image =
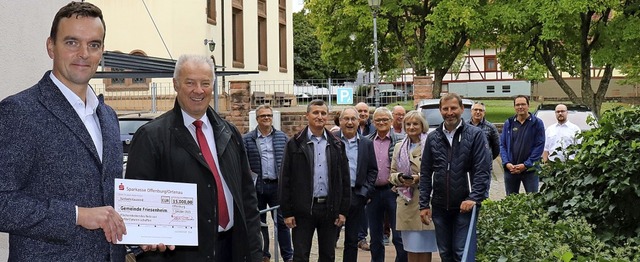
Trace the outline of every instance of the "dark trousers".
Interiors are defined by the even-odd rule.
[[[215,247],[215,261],[233,261],[232,250],[232,232],[233,228],[229,230],[224,232],[218,232]]]
[[[352,193],[349,211],[345,224],[345,236],[343,256],[343,262],[357,262],[358,247],[357,246],[359,239],[359,233],[362,228],[361,221],[366,218],[365,213],[365,205],[367,200],[363,197]]]
[[[385,255],[385,248],[383,242],[383,235],[384,217],[386,213],[389,218],[392,231],[392,243],[394,244],[396,252],[396,262],[407,262],[407,254],[403,246],[400,232],[396,231],[396,202],[397,194],[391,190],[390,186],[375,187],[377,188],[372,195],[371,200],[366,207],[366,215],[369,221],[371,258],[371,262],[380,262],[384,261]]]
[[[272,218],[277,229],[277,237],[281,255],[283,260],[286,261],[293,258],[293,251],[292,247],[290,229],[285,225],[283,216],[277,208],[277,218],[273,216],[275,212],[271,211]],[[262,190],[264,192],[257,194],[258,200],[258,209],[263,210],[267,208],[267,206],[271,207],[279,205],[278,192],[278,183],[263,183]],[[269,250],[269,235],[268,228],[262,228],[263,240],[264,245],[263,250],[263,257],[267,257],[271,258],[271,254]],[[260,217],[262,223],[266,225],[266,213],[262,213]]]
[[[292,228],[292,236],[294,248],[294,253],[293,260],[297,262],[305,262],[309,261],[310,252],[312,244],[313,235],[317,230],[318,248],[319,257],[317,261],[322,262],[331,262],[335,261],[335,251],[334,246],[336,242],[336,234],[337,226],[334,225],[336,217],[329,216],[326,203],[313,203],[312,214],[295,214],[296,227]]]
[[[368,235],[369,226],[368,225],[368,220],[365,213],[365,215],[362,216],[360,220],[360,229],[358,233],[358,241],[365,240],[365,242]],[[365,201],[365,205],[366,207],[366,203]]]
[[[436,207],[432,207],[432,219],[435,226],[436,235],[436,239],[441,259],[444,262],[461,261],[471,220],[472,212],[460,213],[460,209],[452,209],[448,210]],[[479,206],[476,209],[476,217],[474,223],[474,230],[472,231],[469,249],[469,255],[467,261],[475,261],[476,245],[476,235],[475,228],[479,211]]]
[[[527,193],[537,193],[539,190],[539,176],[534,172],[529,172],[518,174],[512,174],[505,170],[504,176],[505,190],[507,195],[519,193],[520,188],[520,184],[522,183]]]

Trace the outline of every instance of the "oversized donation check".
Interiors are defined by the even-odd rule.
[[[198,246],[197,201],[197,189],[196,184],[186,183],[163,182],[143,180],[121,179],[115,179],[115,202],[114,207],[124,220],[128,232],[118,244],[157,244],[162,243],[167,245]]]

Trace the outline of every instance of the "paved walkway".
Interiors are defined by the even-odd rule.
[[[490,191],[490,199],[495,200],[499,200],[505,197],[504,183],[500,158],[493,162],[493,169],[498,171],[493,173]],[[342,261],[344,237],[344,229],[340,236],[336,250],[336,261]],[[395,249],[392,243],[385,247],[385,261],[395,261]],[[269,230],[271,239],[270,242],[270,248],[272,255],[271,261],[276,261],[273,251],[273,245],[275,241],[273,238],[273,223],[270,217],[267,221],[270,228]],[[369,251],[364,251],[359,249],[358,256],[358,261],[364,262],[367,261],[371,261],[371,256]],[[311,252],[310,261],[318,261],[317,240],[315,235]],[[434,262],[441,262],[439,255],[435,253],[432,260]],[[281,257],[278,261],[282,261]]]

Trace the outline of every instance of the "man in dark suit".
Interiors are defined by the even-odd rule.
[[[288,139],[285,133],[272,126],[273,114],[272,108],[268,105],[261,105],[256,108],[256,119],[258,124],[256,128],[243,136],[244,142],[252,172],[256,179],[256,189],[258,200],[258,208],[261,210],[279,205],[278,192],[278,176],[283,159],[285,146]],[[277,218],[271,210],[273,220],[277,226],[277,237],[282,257],[285,262],[291,262],[293,254],[291,243],[290,229],[284,223],[284,219],[280,211],[276,209]],[[265,212],[260,218],[263,225],[262,231],[263,239],[263,262],[270,261],[271,255],[269,251],[269,236]]]
[[[336,229],[344,224],[349,207],[350,192],[348,162],[343,143],[324,127],[327,120],[328,108],[323,100],[314,100],[308,103],[306,117],[309,125],[289,140],[285,149],[285,155],[281,172],[279,188],[281,199],[281,210],[287,226],[292,229],[292,238],[294,245],[294,261],[299,262],[309,261],[310,252],[314,231],[318,231],[318,249],[320,262],[335,261]]]
[[[198,208],[198,247],[176,247],[163,253],[147,252],[138,257],[138,261],[260,261],[262,257],[261,246],[259,213],[257,207],[257,199],[244,146],[241,135],[233,125],[223,119],[209,106],[212,96],[214,77],[214,65],[211,59],[205,56],[191,55],[182,55],[177,62],[173,80],[177,98],[173,109],[143,126],[134,134],[128,157],[128,164],[125,177],[129,179],[137,179],[193,183],[197,184]]]
[[[345,149],[348,160],[351,194],[350,206],[345,225],[345,240],[343,257],[343,261],[356,262],[358,250],[358,235],[361,228],[361,222],[365,217],[365,205],[371,194],[374,190],[374,184],[377,177],[378,170],[372,141],[365,137],[358,134],[358,113],[354,107],[347,107],[340,113],[340,130],[334,134],[341,139],[345,146]]]
[[[88,85],[102,57],[105,29],[101,10],[92,4],[76,2],[62,7],[55,16],[46,46],[49,55],[53,60],[53,69],[45,74],[37,84],[0,102],[0,192],[0,231],[9,232],[9,261],[124,261],[125,249],[120,245],[114,245],[127,232],[122,219],[113,208],[114,179],[122,177],[122,146],[120,142],[117,115]]]

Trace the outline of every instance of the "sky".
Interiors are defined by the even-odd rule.
[[[300,11],[303,7],[303,0],[292,0],[293,4],[293,11],[294,13]]]

